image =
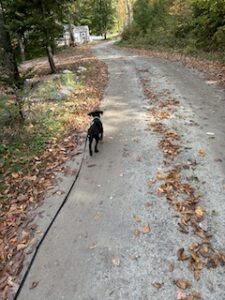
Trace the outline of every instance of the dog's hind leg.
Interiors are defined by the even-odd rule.
[[[100,125],[100,140],[103,140],[103,127],[101,122]]]
[[[98,146],[99,138],[98,137],[94,138],[96,139],[95,149],[95,153],[98,153],[99,152],[97,148]]]
[[[91,137],[89,137],[89,153],[91,157],[93,154],[92,150],[92,146],[93,138]]]

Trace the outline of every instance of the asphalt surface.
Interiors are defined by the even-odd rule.
[[[176,215],[165,200],[157,196],[153,188],[148,185],[149,179],[155,176],[158,168],[163,168],[163,157],[158,145],[160,137],[148,130],[149,115],[148,111],[149,103],[144,95],[141,81],[145,80],[151,89],[160,95],[167,91],[181,103],[174,115],[167,123],[177,129],[185,144],[179,158],[180,162],[190,159],[197,159],[199,164],[193,175],[199,179],[194,184],[204,196],[201,205],[207,213],[205,226],[211,230],[215,247],[219,250],[225,250],[224,234],[225,230],[225,188],[225,97],[224,92],[215,87],[213,82],[207,82],[202,75],[179,64],[158,59],[136,56],[125,51],[113,48],[111,42],[95,46],[96,56],[107,63],[109,70],[109,82],[102,105],[104,112],[103,119],[105,134],[103,143],[99,147],[100,152],[91,158],[87,155],[78,180],[65,206],[58,217],[44,242],[38,254],[19,297],[20,300],[133,300],[167,300],[178,299],[178,290],[173,281],[178,278],[186,278],[192,283],[193,289],[201,292],[204,300],[225,300],[224,268],[204,269],[200,281],[196,282],[185,264],[177,261],[176,252],[178,248],[187,246],[195,240],[191,235],[184,235],[177,230]],[[136,236],[135,229],[142,227],[148,223],[152,230],[148,233]],[[205,149],[206,157],[198,158],[198,149]],[[162,283],[162,287],[158,289],[151,285],[156,282]],[[174,272],[168,267],[174,264]],[[213,138],[207,132],[214,133]]]

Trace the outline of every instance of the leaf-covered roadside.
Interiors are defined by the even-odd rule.
[[[200,148],[197,153],[199,161],[193,158],[184,162],[180,155],[185,148],[185,143],[184,136],[179,132],[181,127],[176,113],[181,105],[179,101],[172,96],[170,92],[166,90],[160,94],[156,94],[150,87],[150,79],[148,80],[142,75],[148,73],[148,69],[138,69],[140,75],[143,88],[146,97],[150,102],[149,117],[150,121],[148,130],[159,136],[159,148],[162,152],[164,158],[162,166],[157,172],[155,176],[149,180],[149,187],[156,195],[165,199],[170,207],[176,212],[177,228],[180,233],[191,239],[186,246],[182,245],[178,245],[175,255],[177,260],[186,266],[193,275],[193,285],[185,278],[177,278],[173,283],[182,290],[177,290],[177,299],[189,300],[198,299],[203,299],[201,295],[204,291],[196,292],[198,291],[187,292],[181,291],[195,287],[195,281],[205,280],[204,275],[204,269],[214,269],[218,267],[224,267],[225,263],[225,252],[220,248],[216,248],[212,229],[208,226],[206,226],[209,213],[203,205],[204,195],[200,193],[199,180],[195,173],[201,160],[203,160],[206,154],[205,150]],[[198,184],[192,184],[192,176]],[[176,121],[169,122],[170,118]],[[179,115],[180,119],[183,116]],[[157,284],[156,288],[159,288]]]
[[[1,147],[0,186],[1,186],[0,195],[1,200],[0,205],[0,299],[11,299],[19,284],[18,277],[23,267],[25,255],[33,251],[36,245],[35,235],[36,227],[32,222],[35,216],[35,208],[41,205],[47,190],[54,186],[54,182],[57,172],[64,172],[64,162],[76,155],[76,147],[80,140],[80,134],[85,131],[89,122],[87,112],[99,106],[107,80],[107,66],[92,56],[90,50],[86,47],[67,50],[56,57],[57,67],[62,70],[66,69],[76,73],[78,67],[83,67],[84,71],[78,78],[78,84],[74,91],[68,99],[59,101],[44,101],[32,102],[29,106],[29,121],[22,125],[16,124],[5,125],[1,133],[2,142]],[[29,72],[30,76],[34,76],[42,82],[49,70],[46,58],[26,63],[23,67],[23,72]]]

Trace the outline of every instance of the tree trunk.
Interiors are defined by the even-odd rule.
[[[23,34],[19,34],[19,44],[20,52],[21,60],[23,63],[26,59],[25,52],[25,50],[24,35]]]
[[[51,46],[51,50],[53,57],[56,53],[56,46],[54,42],[52,42],[50,48]]]
[[[14,52],[12,48],[10,36],[8,32],[5,27],[5,23],[3,9],[1,4],[0,7],[0,41],[6,54],[8,55],[9,59],[6,63],[8,69],[11,74],[12,78],[12,84],[14,84],[19,87],[20,83],[20,78],[17,64]]]
[[[104,39],[107,40],[107,33],[104,33]]]
[[[19,73],[17,64],[14,52],[11,44],[11,40],[10,35],[5,26],[4,10],[3,9],[2,2],[0,2],[0,44],[2,44],[3,50],[5,53],[7,58],[4,63],[6,64],[6,69],[8,73],[10,86],[14,89],[16,98],[16,106],[18,106],[18,111],[21,123],[22,122],[24,122],[24,117],[22,109],[23,105],[22,99],[19,98],[18,95],[17,91],[21,88],[21,79]]]
[[[127,15],[127,25],[130,25],[132,22],[132,10],[130,0],[125,0],[126,9]]]
[[[70,45],[75,46],[75,40],[73,31],[71,22],[69,22],[69,26],[70,40]]]
[[[46,46],[46,50],[48,58],[49,63],[51,70],[52,73],[56,73],[56,68],[53,57],[52,51],[50,46]]]
[[[49,34],[48,29],[46,26],[44,29],[43,27],[43,31],[45,35],[45,39],[46,46],[45,46],[48,58],[49,63],[51,70],[52,73],[56,73],[56,67],[54,61],[53,55],[52,53],[52,49],[50,43],[50,38]],[[41,6],[43,17],[44,18],[48,16],[49,15],[46,11],[46,8],[44,4],[44,1],[42,0],[41,2]]]

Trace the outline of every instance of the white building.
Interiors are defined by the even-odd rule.
[[[90,42],[91,39],[90,38],[89,27],[87,26],[74,26],[73,33],[74,31],[75,42],[79,44],[87,43]]]
[[[88,43],[92,40],[90,38],[89,27],[87,26],[76,26],[72,25],[71,27],[71,31],[73,35],[75,43],[76,44],[81,44]],[[63,35],[63,39],[60,40],[59,45],[60,46],[70,46],[71,44],[71,37],[69,29],[69,25],[67,25],[66,27],[65,25],[65,30]]]

